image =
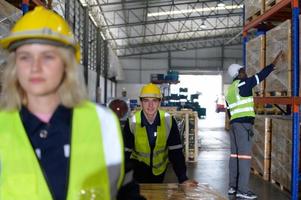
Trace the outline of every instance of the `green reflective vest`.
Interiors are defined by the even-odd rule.
[[[251,116],[249,117],[255,117],[254,107],[253,96],[245,97],[240,96],[238,87],[240,80],[237,80],[233,82],[228,89],[228,92],[226,96],[226,100],[228,104],[228,108],[230,111],[231,116],[230,120],[231,120],[238,118]]]
[[[80,106],[76,107],[73,111],[71,144],[70,157],[70,166],[67,197],[67,200],[89,200],[87,199],[108,200],[113,199],[113,191],[117,192],[117,188],[121,183],[123,176],[123,161],[122,151],[123,147],[121,141],[119,123],[116,117],[108,111],[89,102],[85,102]],[[0,162],[1,166],[0,171],[0,200],[19,200],[23,199],[34,200],[51,200],[52,196],[35,153],[23,126],[18,111],[12,112],[0,112]],[[106,146],[105,142],[113,142],[118,143],[119,147],[117,151],[111,150],[111,153],[116,153],[121,156],[113,161],[109,159],[107,150],[110,144]],[[118,175],[117,180],[113,180],[114,175],[110,174],[108,167],[114,164],[117,170],[113,172]],[[107,141],[109,137],[103,134],[105,129],[108,134],[115,135],[113,141]],[[115,139],[117,135],[120,139]]]
[[[152,161],[153,165],[152,167],[152,171],[154,175],[160,175],[166,170],[168,162],[168,153],[167,140],[170,132],[171,124],[171,116],[166,112],[159,110],[160,120],[160,126],[157,126],[157,135],[155,147],[153,151],[153,156]],[[144,163],[149,166],[150,166],[151,153],[151,149],[149,145],[148,137],[146,127],[141,125],[141,111],[135,113],[135,115],[131,118],[130,123],[131,130],[134,135],[134,150],[131,155],[131,158],[139,161]]]

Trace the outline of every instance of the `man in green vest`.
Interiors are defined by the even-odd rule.
[[[231,125],[230,134],[231,151],[229,165],[229,186],[228,195],[236,195],[236,197],[246,199],[257,199],[257,195],[250,191],[248,185],[250,173],[251,160],[252,140],[253,133],[252,130],[255,116],[253,98],[252,88],[258,84],[268,76],[273,71],[276,64],[279,60],[282,53],[281,51],[276,57],[273,62],[258,73],[248,78],[245,69],[242,65],[234,64],[230,65],[228,69],[228,74],[234,79],[228,90],[226,98],[227,107]]]
[[[140,183],[162,183],[167,167],[168,161],[170,161],[177,176],[179,183],[191,186],[197,186],[197,181],[187,179],[186,168],[184,156],[182,150],[182,145],[178,128],[176,122],[173,117],[166,112],[158,109],[162,98],[160,88],[154,84],[150,83],[141,88],[140,98],[142,110],[135,113],[132,117],[128,119],[124,129],[124,137],[126,156],[126,160],[132,164],[134,169],[134,179]]]

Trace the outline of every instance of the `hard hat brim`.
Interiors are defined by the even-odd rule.
[[[162,98],[161,95],[155,94],[144,94],[140,95],[140,98],[156,98],[161,99]]]

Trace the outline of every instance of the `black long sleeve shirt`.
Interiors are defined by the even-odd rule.
[[[52,193],[55,200],[65,200],[67,193],[69,171],[70,143],[72,120],[72,110],[63,106],[58,106],[48,123],[43,122],[33,114],[25,107],[21,107],[20,115],[26,132],[39,161],[40,165],[48,184],[49,188]],[[146,199],[139,195],[139,187],[135,182],[131,181],[122,186],[119,190],[117,200],[141,200]],[[130,170],[126,165],[126,172],[130,172]]]
[[[185,159],[184,157],[182,148],[178,148],[180,149],[168,150],[168,157],[170,161],[177,176],[179,183],[181,183],[187,180]],[[149,144],[152,152],[154,150],[156,139],[156,134],[154,134],[157,130],[157,126],[160,126],[160,114],[158,111],[154,122],[150,125],[143,113],[141,111],[141,127],[145,126],[147,131]],[[176,121],[172,116],[172,124],[169,136],[167,140],[167,146],[173,146],[182,144],[178,127]],[[123,134],[124,136],[125,148],[134,150],[134,141],[135,139],[133,134],[130,129],[129,124],[129,120],[127,120],[124,129]],[[149,171],[151,167],[145,164],[139,163],[139,170],[144,171]],[[130,161],[131,152],[126,152],[126,162],[130,162],[134,164],[135,162]],[[138,169],[134,167],[136,170]]]
[[[240,96],[244,97],[253,96],[253,92],[252,89],[258,84],[266,78],[274,69],[274,65],[272,63],[264,68],[258,73],[250,77],[243,79],[241,79],[237,78],[232,81],[240,80],[241,87],[240,85],[239,90],[239,92]],[[254,117],[242,117],[231,120],[230,124],[231,123],[237,122],[244,123],[254,123]],[[228,111],[228,115],[230,116],[229,109]]]

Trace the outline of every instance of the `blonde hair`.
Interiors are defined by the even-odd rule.
[[[81,103],[82,101],[87,99],[87,93],[85,85],[83,79],[83,75],[81,69],[75,58],[74,50],[61,47],[57,47],[60,55],[65,65],[65,73],[61,84],[58,89],[58,93],[61,101],[61,104],[67,107],[71,108]],[[15,52],[10,52],[8,56],[7,62],[1,77],[2,83],[2,88],[0,102],[0,109],[7,110],[19,110],[22,105],[27,105],[27,99],[25,91],[23,90],[18,81],[16,73],[16,57]]]

